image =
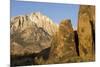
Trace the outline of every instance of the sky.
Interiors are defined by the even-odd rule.
[[[52,3],[45,3],[41,2],[43,3],[39,2],[27,2],[21,1],[11,0],[11,17],[20,15],[29,14],[35,12],[40,12],[45,15],[47,16],[51,19],[57,24],[58,24],[62,21],[60,20],[66,19],[70,19],[73,27],[75,29],[77,27],[78,17],[79,5],[77,4],[66,4]]]

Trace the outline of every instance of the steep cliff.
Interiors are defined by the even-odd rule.
[[[38,64],[46,64],[59,63],[72,62],[76,62],[75,58],[74,60],[73,58],[77,57],[76,46],[75,47],[74,33],[71,23],[71,21],[67,19],[68,20],[62,20],[60,24],[59,25],[58,32],[57,30],[56,34],[53,35],[53,39],[51,45],[49,56],[48,60],[45,61],[45,59],[44,61],[42,57],[38,58],[38,60],[36,60]]]
[[[60,22],[62,23],[59,24],[59,29],[55,36],[54,35],[54,39],[52,43],[51,51],[50,58],[51,56],[54,60],[55,59],[59,60],[60,64],[62,62],[68,62],[66,61],[75,56],[77,56],[75,45],[74,38],[74,32],[72,27],[71,22],[70,20],[64,20]]]
[[[80,57],[87,60],[88,61],[94,60],[95,45],[95,6],[87,5],[81,5],[79,10],[78,23],[78,30],[79,44],[79,49]]]

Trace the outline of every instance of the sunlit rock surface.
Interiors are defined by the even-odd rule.
[[[78,30],[79,44],[79,49],[80,57],[87,60],[87,61],[91,61],[94,60],[95,45],[95,6],[85,5],[81,5],[79,10],[78,23]]]

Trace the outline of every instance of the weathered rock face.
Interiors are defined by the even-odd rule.
[[[72,27],[71,22],[70,20],[64,20],[60,23],[58,33],[57,31],[56,35],[54,35],[52,44],[51,49],[51,51],[49,57],[50,57],[51,63],[62,63],[65,62],[63,63],[67,62],[69,62],[67,61],[73,57],[77,56],[75,45],[74,38],[74,32]]]
[[[27,54],[38,53],[45,49],[50,47],[51,45],[52,35],[56,32],[57,26],[58,25],[56,25],[47,17],[39,13],[31,13],[33,14],[22,16],[18,16],[11,19],[11,55],[23,55]]]
[[[78,23],[78,30],[79,44],[79,51],[80,57],[89,61],[94,60],[94,56],[95,48],[94,50],[95,46],[94,48],[95,44],[95,6],[87,5],[84,5],[80,6],[79,14]]]

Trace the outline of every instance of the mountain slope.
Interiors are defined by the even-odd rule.
[[[44,49],[48,48],[49,46],[50,48],[52,37],[52,35],[55,34],[56,31],[58,27],[55,23],[54,25],[54,22],[47,17],[39,13],[31,13],[33,14],[29,14],[24,16],[19,16],[11,18],[11,29],[10,27],[11,31],[11,54],[14,55],[23,55],[27,53],[38,53]]]

